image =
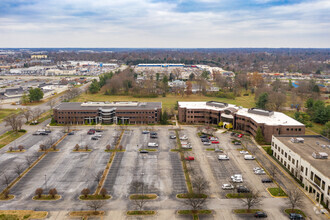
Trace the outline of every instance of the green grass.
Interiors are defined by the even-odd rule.
[[[84,200],[106,200],[111,198],[111,197],[110,195],[106,195],[104,198],[103,196],[98,194],[99,195],[88,195],[87,198],[83,195],[80,196],[79,199]]]
[[[8,198],[4,198],[6,197],[2,194],[0,194],[0,200],[10,200],[14,198],[16,196],[12,195],[8,195]],[[0,219],[1,220],[1,217]]]
[[[195,215],[202,214],[206,215],[208,214],[212,214],[212,210],[178,210],[178,214],[183,215],[192,215],[197,214]]]
[[[82,93],[81,95],[73,99],[72,102],[96,101],[129,101],[152,102],[162,102],[163,109],[169,109],[174,107],[177,101],[213,101],[224,102],[249,108],[255,105],[254,95],[237,97],[236,99],[231,99],[211,97],[200,95],[192,94],[194,95],[186,96],[182,97],[171,94],[169,94],[165,97],[149,98],[134,98],[133,96],[115,95],[106,95],[98,93],[96,94],[90,94]]]
[[[54,200],[52,201],[60,199],[62,197],[59,195],[55,195],[55,198],[54,198],[50,195],[41,195],[41,198],[37,197],[39,196],[35,196],[34,195],[33,200],[43,200],[41,201],[47,200],[51,200],[49,201]]]
[[[157,195],[155,194],[143,194],[145,195],[137,194],[132,194],[134,195],[130,195],[130,199],[133,200],[139,200],[146,199],[144,200],[151,199],[156,199],[157,197]]]
[[[278,190],[280,189],[276,187],[274,188],[267,188],[268,190],[271,194],[271,195],[275,196],[279,196],[286,197],[287,195],[282,189]]]
[[[226,197],[231,199],[242,198],[246,198],[249,193],[229,193],[225,195],[227,196]]]
[[[234,209],[233,212],[237,214],[250,214],[254,213],[258,211],[262,211],[263,210],[257,209],[249,209],[251,210],[245,209]]]
[[[192,149],[180,148],[182,149],[171,149],[171,152],[175,152],[188,151],[192,151]]]
[[[119,149],[112,149],[108,150],[105,150],[105,152],[124,152],[127,150],[123,149],[121,150]]]
[[[26,133],[26,131],[24,132],[17,132],[17,133],[13,131],[9,131],[4,134],[0,136],[0,149],[13,141],[20,137]]]
[[[205,194],[194,194],[184,193],[182,194],[177,194],[177,198],[183,199],[192,198],[205,198],[209,197]]]
[[[158,150],[156,149],[139,149],[139,151],[146,150],[144,151],[152,152],[156,152]]]
[[[214,151],[216,149],[214,148],[207,148],[206,151]]]
[[[4,118],[5,118],[9,115],[13,113],[17,113],[20,111],[17,109],[0,109],[0,123],[2,122]]]
[[[301,214],[303,217],[306,217],[305,213],[302,211],[298,209],[294,209],[292,212],[292,209],[285,209],[284,212],[289,215],[291,213]]]
[[[127,215],[152,215],[156,214],[156,212],[152,210],[145,210],[137,211],[139,210],[136,210],[132,211],[127,211]]]

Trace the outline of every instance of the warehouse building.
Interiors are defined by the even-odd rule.
[[[268,111],[260,109],[252,108],[249,109],[226,103],[211,101],[207,102],[178,102],[178,117],[180,123],[197,124],[217,124],[220,122],[229,123],[233,125],[233,129],[247,132],[255,137],[258,129],[260,128],[264,136],[266,142],[270,143],[272,139],[272,135],[289,134],[296,135],[305,133],[305,125],[280,112]]]
[[[289,170],[295,177],[301,181],[305,190],[318,202],[324,204],[325,208],[329,208],[330,198],[330,175],[329,171],[330,163],[328,156],[330,152],[330,140],[320,135],[273,135],[271,147],[273,151],[273,156]]]
[[[96,123],[113,124],[111,123],[120,124],[152,124],[159,123],[161,115],[162,110],[162,106],[161,102],[92,102],[76,103],[65,102],[60,104],[53,109],[53,117],[56,123],[61,124],[73,124]]]

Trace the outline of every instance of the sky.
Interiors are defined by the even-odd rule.
[[[122,48],[236,48],[243,47],[276,48],[280,47],[301,48],[330,48],[330,0],[0,0],[0,48],[21,47],[49,47]]]

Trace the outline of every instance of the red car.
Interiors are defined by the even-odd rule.
[[[184,159],[186,160],[191,160],[189,161],[194,160],[194,157],[190,156],[189,156]]]
[[[210,143],[215,144],[219,144],[219,141],[213,141]]]
[[[95,134],[95,130],[89,130],[87,134],[91,135]]]
[[[243,134],[239,134],[238,137],[241,138],[245,135]]]

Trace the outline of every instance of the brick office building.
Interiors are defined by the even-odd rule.
[[[178,102],[178,118],[180,123],[199,124],[218,124],[220,121],[226,123],[231,123],[234,129],[244,131],[255,136],[258,128],[260,128],[264,136],[266,142],[271,142],[272,136],[274,134],[279,135],[284,134],[297,135],[305,133],[305,125],[280,112],[269,111],[253,108],[249,109],[236,106],[231,104],[211,101],[207,102]]]
[[[113,123],[118,124],[152,124],[159,123],[161,118],[162,106],[161,102],[93,102],[75,103],[66,102],[60,104],[53,109],[53,117],[56,123],[61,124],[73,124],[96,123],[100,123],[109,124]]]

